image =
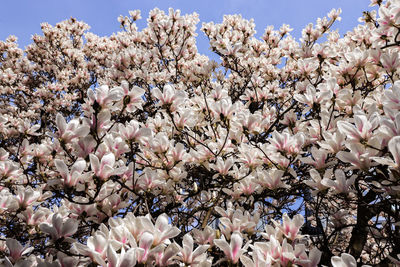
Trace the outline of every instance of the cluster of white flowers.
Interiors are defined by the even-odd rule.
[[[348,266],[399,263],[400,239],[398,228],[400,224],[400,0],[371,1],[379,11],[365,12],[360,25],[343,37],[330,29],[342,11],[334,9],[325,17],[305,27],[299,42],[290,35],[291,28],[284,24],[278,31],[269,26],[260,40],[255,37],[254,23],[239,16],[225,16],[221,24],[205,23],[201,28],[209,39],[212,51],[221,57],[221,65],[197,53],[195,34],[198,14],[184,15],[171,9],[168,14],[156,9],[150,11],[147,28],[139,31],[134,22],[141,18],[140,11],[131,11],[127,17],[118,17],[123,30],[109,37],[100,37],[88,32],[87,24],[71,19],[56,25],[42,24],[43,35],[34,35],[32,44],[22,51],[12,36],[0,44],[0,255],[2,266],[213,266],[315,266],[319,265]]]

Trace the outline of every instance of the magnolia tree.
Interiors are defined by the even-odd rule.
[[[225,16],[221,24],[204,23],[201,30],[208,37],[211,50],[221,59],[218,63],[197,52],[195,34],[198,14],[180,15],[179,11],[170,10],[168,15],[157,9],[150,11],[147,27],[139,31],[134,22],[141,17],[139,11],[129,12],[129,16],[119,18],[122,30],[108,38],[89,33],[87,24],[71,19],[55,25],[42,24],[43,35],[34,35],[32,44],[21,50],[12,36],[0,44],[0,253],[3,266],[107,266],[111,267],[148,266],[318,266],[399,265],[400,243],[400,60],[400,0],[372,0],[378,11],[366,12],[356,28],[342,37],[330,28],[339,18],[340,10],[332,10],[326,17],[306,26],[298,42],[289,34],[291,28],[284,24],[278,31],[269,26],[260,39],[255,38],[255,24],[237,15]]]

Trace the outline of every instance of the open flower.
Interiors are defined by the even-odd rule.
[[[30,205],[34,202],[41,196],[41,192],[33,189],[29,186],[25,188],[21,186],[18,186],[17,189],[18,194],[17,195],[17,200],[21,208],[25,208]]]
[[[356,177],[354,176],[353,176],[348,179],[347,179],[345,174],[343,170],[339,169],[335,170],[335,176],[336,180],[332,180],[327,177],[324,178],[321,182],[322,185],[333,188],[336,191],[334,192],[340,194],[342,193],[347,194],[353,191],[351,188],[353,185]]]
[[[175,88],[168,84],[163,87],[163,92],[158,88],[154,88],[152,92],[153,96],[160,101],[159,104],[161,106],[172,112],[176,110],[178,105],[182,102],[185,96],[185,92],[180,90],[175,90]]]
[[[282,177],[284,173],[284,171],[276,169],[271,169],[267,172],[265,171],[261,172],[261,171],[257,172],[257,179],[255,179],[255,182],[262,186],[263,188],[267,188],[271,190],[275,190],[279,188],[289,188],[290,186],[286,184],[282,181]]]
[[[304,222],[304,217],[300,214],[295,215],[291,220],[287,214],[288,213],[284,213],[282,225],[277,222],[273,220],[274,225],[277,227],[281,230],[286,237],[292,240],[296,239],[300,237],[298,234],[300,229]]]
[[[133,86],[133,88],[129,90],[129,83],[126,81],[122,81],[121,86],[123,90],[124,100],[123,98],[124,103],[123,103],[126,107],[127,112],[132,112],[136,110],[137,108],[141,108],[143,100],[142,97],[145,92],[145,90],[137,86]]]
[[[314,196],[319,193],[318,192],[326,190],[329,187],[323,184],[322,185],[322,180],[320,175],[317,170],[313,169],[311,171],[310,169],[310,174],[311,180],[304,181],[304,183],[314,189],[312,192],[312,195]],[[326,171],[324,176],[329,176],[332,172],[330,171]]]
[[[194,242],[194,240],[190,234],[186,234],[183,238],[182,245],[184,246],[181,248],[179,247],[181,252],[179,257],[183,263],[188,264],[186,265],[196,264],[205,259],[207,255],[203,253],[209,248],[209,245],[202,245],[198,246],[193,252]]]
[[[115,161],[115,157],[113,153],[108,153],[102,157],[100,162],[97,156],[93,154],[88,155],[90,158],[91,168],[94,173],[96,177],[100,178],[101,180],[105,180],[109,178],[109,177],[113,175],[117,175],[122,173],[126,170],[122,167],[118,168],[114,168]]]
[[[121,249],[121,254],[117,254],[113,246],[109,244],[107,248],[107,252],[106,252],[108,263],[107,262],[107,267],[126,267],[135,266],[136,264],[136,248],[131,248],[127,251],[126,252],[124,248]]]
[[[215,245],[221,249],[224,253],[227,259],[235,265],[238,261],[240,257],[245,251],[242,247],[243,240],[241,234],[238,232],[234,232],[231,236],[230,243],[227,242],[224,236],[223,235],[221,239],[215,239],[214,241]]]
[[[169,224],[168,216],[165,214],[159,215],[154,226],[152,229],[152,231],[154,235],[154,241],[153,245],[156,246],[162,243],[166,240],[172,238],[176,236],[180,233],[180,230],[176,227]]]
[[[79,224],[75,219],[69,218],[66,220],[58,213],[57,213],[52,216],[52,223],[51,225],[47,223],[43,223],[40,225],[40,229],[44,232],[50,234],[50,235],[53,240],[57,240],[63,237],[68,237],[72,235],[77,231],[78,225]]]
[[[89,134],[90,129],[88,125],[84,124],[80,124],[78,119],[74,119],[68,122],[67,124],[65,119],[61,114],[57,114],[56,119],[56,123],[58,130],[58,137],[62,140],[67,143],[73,139],[79,137],[84,137]]]
[[[95,90],[89,89],[88,88],[87,94],[91,104],[96,103],[101,107],[105,107],[114,101],[120,100],[123,95],[123,89],[120,87],[116,87],[111,89],[106,85],[102,85],[94,91]]]
[[[76,185],[80,178],[84,169],[86,168],[86,161],[82,159],[76,161],[73,165],[70,172],[69,171],[67,166],[64,162],[64,161],[56,159],[55,162],[56,167],[62,178],[64,185],[68,187],[72,187]]]
[[[345,135],[348,136],[348,140],[360,142],[363,141],[368,141],[371,137],[374,130],[378,127],[379,123],[378,116],[373,116],[369,119],[364,115],[355,115],[354,117],[355,125],[352,124],[346,121],[338,121],[337,125],[340,132]]]
[[[14,239],[6,239],[6,245],[8,249],[10,257],[11,257],[14,262],[18,260],[24,255],[30,252],[35,248],[33,247],[28,248],[30,247],[28,245],[24,247],[16,240]]]
[[[388,165],[393,168],[398,169],[400,166],[400,136],[395,136],[397,137],[394,137],[389,141],[388,148],[392,155],[394,160],[389,159],[384,157],[373,157],[372,159],[381,164]]]

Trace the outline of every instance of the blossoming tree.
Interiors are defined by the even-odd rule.
[[[365,12],[360,25],[342,37],[330,27],[339,18],[340,10],[332,10],[326,17],[306,26],[299,41],[290,36],[290,27],[284,24],[278,31],[269,26],[260,40],[255,37],[254,23],[239,16],[224,16],[222,24],[204,23],[201,29],[209,39],[210,49],[221,58],[218,63],[197,52],[195,34],[198,14],[184,15],[171,9],[168,14],[156,9],[150,12],[147,27],[139,31],[134,22],[141,18],[138,10],[118,19],[123,30],[109,37],[100,37],[89,32],[87,24],[71,19],[53,26],[42,23],[43,35],[34,35],[32,44],[21,50],[12,36],[0,44],[0,253],[3,266],[212,266],[313,266],[322,265],[343,266],[400,264],[400,115],[399,49],[400,45],[400,0],[373,0],[371,5],[378,5],[378,12]]]

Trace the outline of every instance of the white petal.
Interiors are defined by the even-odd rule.
[[[61,114],[58,113],[56,117],[56,124],[59,131],[61,135],[65,133],[66,127],[66,122],[64,118]]]
[[[69,172],[67,165],[62,160],[56,159],[55,162],[56,167],[58,171],[64,179],[68,176]]]

